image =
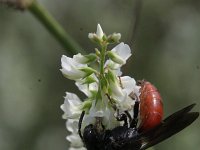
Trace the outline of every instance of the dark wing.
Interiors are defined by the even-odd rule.
[[[198,118],[199,114],[199,112],[190,112],[191,110],[196,104],[192,104],[174,113],[168,117],[158,126],[144,133],[141,133],[140,141],[142,142],[142,146],[141,146],[140,150],[144,150],[166,139],[177,133],[182,130],[186,127],[188,126]]]

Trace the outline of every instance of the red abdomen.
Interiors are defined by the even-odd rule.
[[[157,89],[151,83],[146,81],[142,81],[141,83],[141,87],[140,91],[141,93],[139,97],[140,99],[140,116],[141,122],[139,127],[139,131],[142,132],[144,132],[160,124],[162,120],[163,116],[163,108],[162,99]]]

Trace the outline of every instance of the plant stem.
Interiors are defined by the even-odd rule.
[[[47,10],[36,1],[34,1],[29,7],[30,12],[44,25],[47,29],[67,51],[67,52],[69,55],[73,55],[79,53],[85,53],[81,48],[77,42],[73,40],[61,26],[50,14]]]
[[[104,44],[103,42],[101,45],[101,50],[100,54],[101,52],[100,57],[100,72],[99,81],[99,85],[98,94],[101,95],[101,91],[102,92],[104,88],[103,88],[105,85],[105,80],[106,82],[105,78],[105,74],[104,69],[105,59],[107,47],[107,43]]]
[[[106,44],[102,44],[101,55],[101,56],[100,60],[101,58],[100,63],[100,74],[103,75],[104,75],[104,68],[105,58],[107,46],[107,42]]]

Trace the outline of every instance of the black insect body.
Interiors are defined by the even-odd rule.
[[[134,128],[129,128],[126,126],[119,126],[115,128],[112,130],[105,130],[104,132],[100,133],[99,133],[93,125],[89,125],[84,129],[83,140],[87,149],[90,150],[123,150],[121,149],[128,150],[139,150],[141,146],[141,143],[139,142],[133,142],[139,140],[139,135],[136,129]]]
[[[80,131],[81,131],[81,126],[84,115],[84,111],[82,114],[80,118],[79,125],[79,133],[84,143],[87,150],[144,150],[164,140],[177,133],[183,129],[188,126],[198,118],[199,114],[199,112],[190,112],[191,110],[195,105],[196,104],[192,104],[174,113],[165,119],[157,126],[149,130],[144,132],[142,131],[138,132],[138,128],[135,126],[129,126],[129,128],[125,118],[123,118],[125,122],[123,126],[119,126],[111,130],[107,130],[99,131],[98,130],[96,126],[91,124],[85,127],[85,128],[82,135]]]

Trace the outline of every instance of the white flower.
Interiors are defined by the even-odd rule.
[[[106,104],[105,103],[107,102],[102,99],[103,100],[98,99],[100,100],[94,100],[90,109],[89,114],[90,115],[95,118],[96,117],[104,117],[106,115],[105,112]]]
[[[78,54],[73,56],[73,59],[77,62],[83,64],[87,64],[94,61],[95,59],[96,61],[97,56],[96,55],[92,53],[87,55],[81,55],[79,52]]]
[[[70,142],[70,148],[68,149],[75,150],[87,150],[83,147],[83,143],[79,135],[78,134],[78,119],[68,119],[66,122],[66,127],[69,132],[70,132],[72,133],[65,138]]]
[[[134,102],[129,96],[130,93],[132,89],[132,86],[128,84],[125,84],[124,89],[122,86],[123,86],[123,82],[125,83],[127,83],[124,81],[128,79],[129,81],[131,80],[133,80],[127,77],[122,78],[123,81],[121,86],[120,84],[119,80],[118,80],[116,75],[114,73],[110,72],[110,76],[111,76],[109,80],[109,87],[111,92],[110,96],[114,99],[118,108],[119,109],[124,111],[127,110],[131,110],[134,104]]]
[[[130,47],[126,44],[123,43],[123,42],[119,44],[110,51],[108,52],[108,56],[111,58],[106,61],[104,66],[109,68],[113,71],[114,71],[117,76],[121,76],[122,74],[121,70],[121,66],[125,64],[127,59],[131,56],[131,52]]]
[[[121,82],[123,90],[124,92],[125,90],[128,95],[132,94],[130,95],[134,94],[134,96],[137,96],[134,98],[139,98],[140,94],[140,90],[141,86],[138,86],[136,83],[135,79],[128,76],[124,76],[122,77],[121,77],[118,79],[122,81],[118,81]]]
[[[106,115],[104,116],[102,122],[104,126],[107,130],[109,129],[110,130],[120,125],[120,122],[115,119],[114,113],[115,113],[113,109],[111,108],[106,107],[105,112]]]
[[[83,70],[82,72],[81,69],[88,66],[85,64],[81,64],[77,62],[73,59],[64,55],[63,55],[61,59],[61,61],[62,69],[60,69],[63,74],[66,78],[71,79],[73,80],[82,78],[86,76],[86,74]]]
[[[98,38],[102,39],[102,38],[104,34],[102,29],[99,23],[97,26],[97,29],[96,34]]]
[[[76,119],[67,119],[66,123],[66,127],[68,131],[75,134],[76,133],[77,135],[78,131],[78,121],[80,120]]]
[[[136,98],[138,98],[140,94],[139,90],[140,88],[141,87],[136,85],[136,81],[132,78],[128,76],[124,76],[119,78],[119,82],[121,85],[117,84],[119,83],[111,84],[112,87],[111,88],[113,89],[113,93],[112,97],[117,100],[117,107],[122,110],[124,111],[125,110],[131,110],[134,105],[134,99],[132,99],[129,95],[132,93],[136,95]],[[113,87],[114,85],[115,87],[115,88]]]
[[[85,79],[85,80],[77,80],[75,84],[76,84],[76,85],[79,89],[81,91],[88,97],[92,97],[94,92],[95,94],[98,90],[98,82],[97,84],[98,80],[97,78],[93,73],[90,77],[86,78]],[[92,81],[91,82],[93,83],[89,83],[87,85],[87,81],[86,81],[88,78],[88,82]]]
[[[93,101],[92,106],[87,117],[84,119],[84,123],[89,124],[94,124],[95,122],[95,118],[102,118],[102,124],[104,125],[105,129],[112,129],[120,124],[119,123],[115,118],[114,116],[114,112],[113,108],[110,108],[112,107],[108,105],[109,100],[107,96],[102,91],[102,99],[100,100]],[[85,126],[84,124],[83,127]]]
[[[97,29],[96,33],[89,33],[88,36],[89,39],[94,40],[99,39],[97,40],[102,40],[102,39],[104,35],[103,31],[100,25],[100,24],[97,25]]]
[[[76,148],[80,147],[83,147],[83,144],[79,135],[77,134],[72,134],[66,137],[66,139],[72,144],[69,146],[74,147],[78,147]]]
[[[77,62],[83,64],[87,62],[88,60],[86,57],[79,53],[75,55],[74,54],[73,59]]]
[[[136,83],[135,79],[132,78],[128,76],[122,76],[124,77],[120,77],[119,80],[120,80],[122,85],[121,85],[124,91],[126,91],[126,92],[128,95],[132,92],[136,94],[140,94],[139,93],[140,86],[137,86]]]
[[[77,118],[80,116],[80,115],[82,111],[81,109],[82,103],[80,99],[79,99],[77,95],[72,93],[66,92],[66,96],[64,101],[64,105],[63,103],[60,107],[64,112],[63,117],[62,115],[63,119],[67,119],[72,118],[70,119]]]
[[[121,68],[120,69],[121,65],[117,63],[116,63],[109,59],[110,60],[107,60],[104,66],[106,69],[108,67],[110,69],[118,76],[121,76],[122,75]]]
[[[122,42],[119,44],[111,50],[111,51],[116,53],[119,57],[125,61],[130,57],[131,55],[131,51],[130,47],[126,44],[125,44]],[[125,64],[127,62],[123,63]]]
[[[134,95],[135,93],[138,99],[141,93],[140,92],[140,90],[141,86],[135,86],[133,91],[134,93]]]
[[[81,91],[88,97],[89,97],[93,96],[93,92],[97,92],[98,88],[98,86],[96,82],[89,84],[83,84],[79,82],[74,83],[76,84],[76,85],[79,89]]]
[[[117,63],[122,65],[125,64],[127,59],[131,56],[131,52],[130,47],[126,44],[125,44],[122,42],[119,44],[110,51],[108,53],[109,58],[113,61]]]
[[[133,106],[134,106],[134,102],[125,91],[121,90],[121,92],[117,94],[115,93],[114,92],[111,96],[116,100],[116,105],[119,110],[124,111],[128,110],[132,110]]]
[[[102,122],[106,129],[112,129],[116,127],[117,126],[119,126],[119,121],[116,120],[114,115],[115,111],[114,109],[107,105],[106,106],[104,110],[104,116]],[[108,97],[104,94],[102,96],[102,100],[105,102],[109,102],[109,101]]]
[[[121,34],[119,33],[114,33],[110,35],[109,34],[107,41],[110,43],[118,43],[121,38]]]
[[[123,92],[121,87],[119,83],[115,81],[110,80],[109,84],[110,82],[110,86],[109,87],[112,91],[112,95],[119,96],[119,97],[123,95]]]

